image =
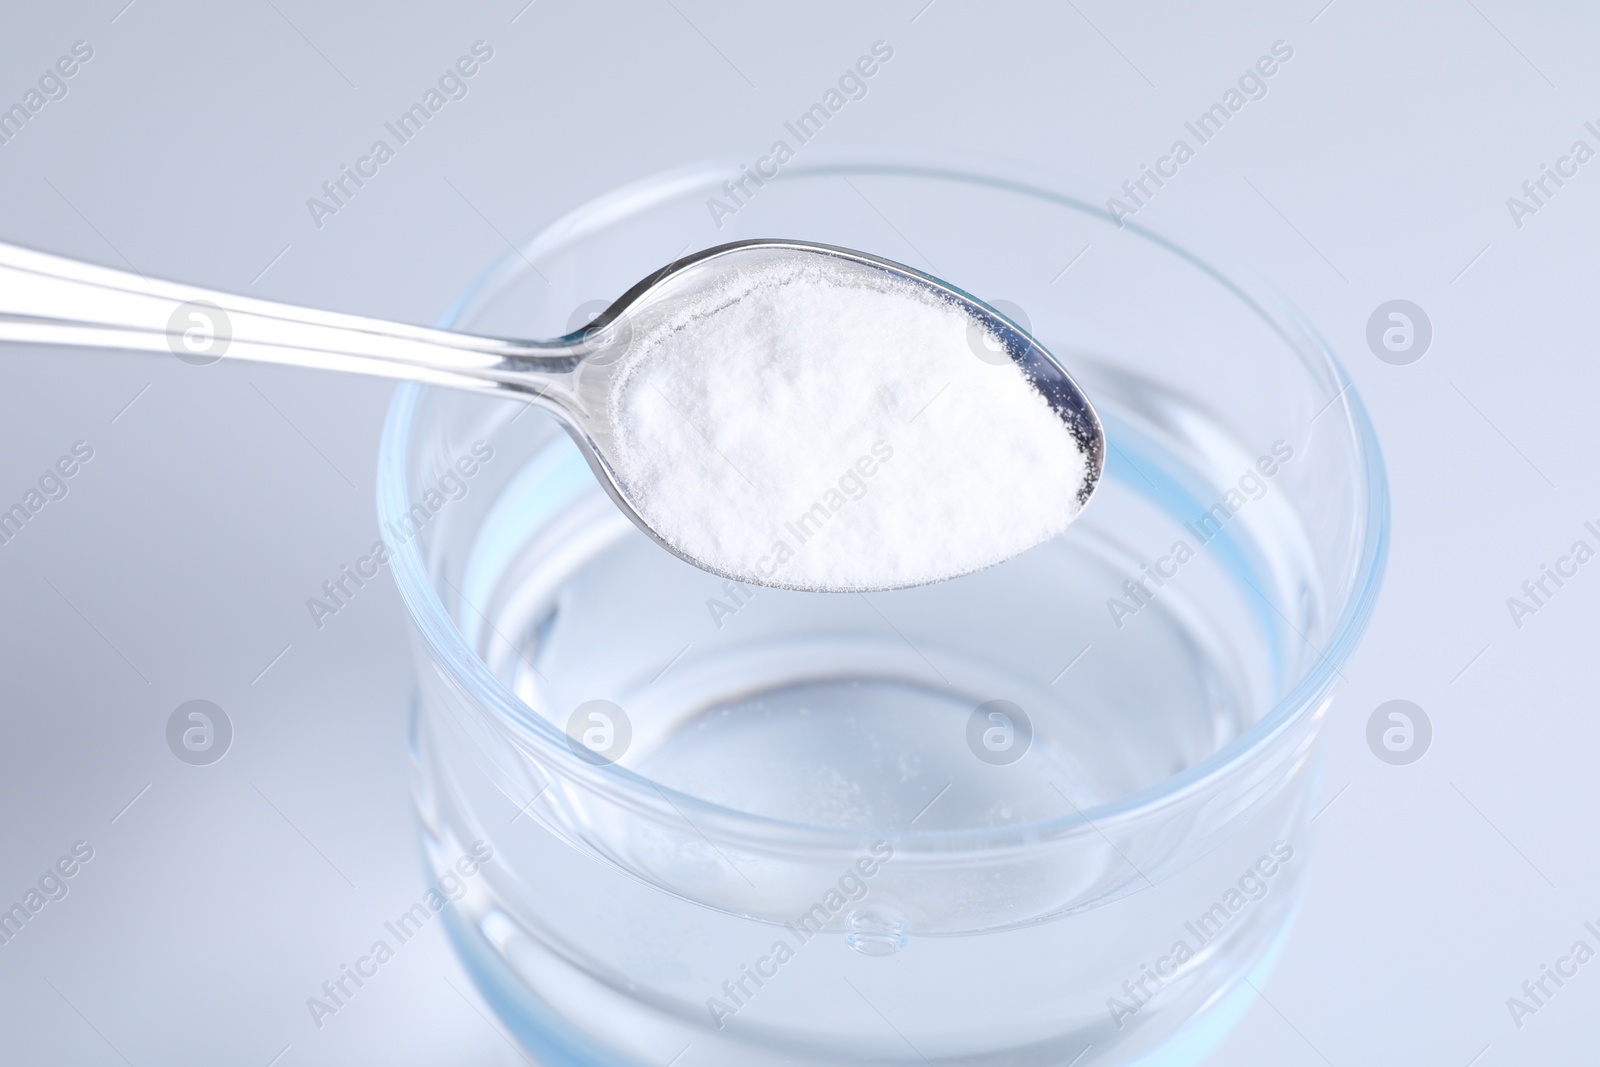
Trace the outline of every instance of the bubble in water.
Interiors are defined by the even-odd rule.
[[[856,909],[847,916],[845,923],[847,945],[856,951],[869,956],[889,956],[904,948],[907,943],[907,920],[897,909],[879,905],[868,905]]]

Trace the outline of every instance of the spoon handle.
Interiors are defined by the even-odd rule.
[[[487,338],[272,302],[157,279],[0,243],[0,341],[169,352],[190,363],[203,364],[226,358],[360,373],[491,393],[515,393],[551,408],[575,359],[566,345]]]

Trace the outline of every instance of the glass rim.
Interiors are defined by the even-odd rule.
[[[1359,533],[1359,556],[1325,646],[1302,676],[1256,721],[1223,746],[1180,771],[1142,789],[1060,816],[997,827],[950,830],[852,830],[771,817],[719,804],[670,788],[627,768],[581,761],[568,750],[563,732],[524,703],[469,645],[433,587],[416,538],[389,547],[392,574],[408,612],[425,642],[467,692],[507,721],[531,726],[543,746],[542,756],[602,792],[627,791],[638,806],[655,809],[657,799],[695,812],[726,827],[798,834],[844,843],[869,837],[901,843],[1044,843],[1069,832],[1092,831],[1149,817],[1205,791],[1272,746],[1281,736],[1324,709],[1375,608],[1387,555],[1389,510],[1387,479],[1376,433],[1358,393],[1328,343],[1292,304],[1245,270],[1226,274],[1166,235],[1127,219],[1118,219],[1083,196],[1061,192],[1063,179],[1021,164],[878,149],[832,149],[790,162],[773,181],[845,173],[875,173],[986,185],[1080,211],[1130,230],[1212,278],[1270,326],[1325,389],[1331,406],[1340,403],[1365,490],[1365,523]],[[468,285],[439,318],[437,326],[450,330],[527,269],[537,256],[582,238],[648,205],[673,200],[694,189],[715,188],[740,165],[735,160],[713,159],[656,172],[577,205],[508,250]],[[379,452],[376,504],[381,528],[410,507],[409,451],[420,402],[434,387],[404,382],[398,386],[385,421]],[[752,835],[770,843],[770,832]]]

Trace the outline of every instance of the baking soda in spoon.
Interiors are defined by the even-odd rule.
[[[932,277],[866,253],[808,242],[758,238],[712,247],[665,265],[623,294],[586,330],[547,340],[480,336],[289,305],[165,281],[0,243],[0,341],[177,354],[189,361],[246,360],[319,370],[362,373],[520,400],[559,418],[618,509],[666,548],[704,568],[747,582],[837,591],[901,587],[948,578],[1003,560],[1063,530],[1091,496],[1101,471],[1105,436],[1091,404],[1071,377],[1037,342],[988,307]]]
[[[917,585],[960,575],[1003,561],[1062,532],[1081,510],[1100,471],[1092,442],[1062,419],[1022,366],[1003,355],[1006,341],[967,309],[922,286],[848,261],[811,256],[772,260],[731,273],[635,338],[612,380],[610,402],[617,447],[613,468],[634,507],[658,535],[710,570],[784,587],[865,590]]]

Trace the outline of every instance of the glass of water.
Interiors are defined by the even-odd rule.
[[[1197,1062],[1244,1011],[1287,935],[1312,862],[1307,820],[1318,786],[1314,735],[1376,597],[1388,514],[1381,461],[1366,414],[1326,345],[1272,294],[1085,200],[1003,167],[815,151],[755,181],[733,166],[693,166],[624,188],[565,214],[490,270],[449,313],[447,326],[493,335],[543,337],[570,333],[644,275],[688,251],[752,236],[795,238],[864,249],[932,272],[1016,317],[1061,358],[1096,404],[1109,436],[1106,476],[1093,503],[1068,533],[1005,564],[937,586],[865,595],[813,594],[738,585],[683,564],[618,515],[561,429],[523,404],[412,386],[399,388],[382,443],[379,508],[394,576],[416,627],[416,800],[432,872],[490,853],[445,914],[462,959],[507,1025],[539,1061],[552,1065],[1097,1064]],[[816,487],[851,500],[896,471],[880,456],[871,474]]]

